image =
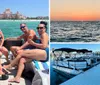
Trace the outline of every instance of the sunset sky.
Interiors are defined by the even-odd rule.
[[[51,9],[50,12],[51,10],[50,16],[51,14],[50,18],[51,16],[51,20],[69,20],[73,21],[74,19],[74,21],[78,20],[76,21],[82,20],[86,20],[84,21],[89,20],[100,20],[100,0],[49,0],[51,1],[50,4],[51,2],[50,9]]]

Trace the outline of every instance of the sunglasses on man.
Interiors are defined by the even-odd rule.
[[[20,29],[22,29],[26,27],[27,26],[21,26]]]

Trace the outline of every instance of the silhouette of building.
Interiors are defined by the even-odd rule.
[[[27,18],[18,12],[18,11],[14,14],[12,13],[10,9],[5,9],[5,11],[1,14],[0,15],[0,19],[25,19]]]

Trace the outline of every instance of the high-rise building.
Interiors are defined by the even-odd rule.
[[[4,9],[6,10],[1,14],[0,15],[0,19],[26,19],[26,17],[21,14],[17,11],[15,14],[10,11],[12,10],[8,9]]]

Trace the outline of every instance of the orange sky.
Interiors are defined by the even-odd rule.
[[[49,0],[51,1],[50,4],[50,14],[51,20],[100,20],[100,0]]]

